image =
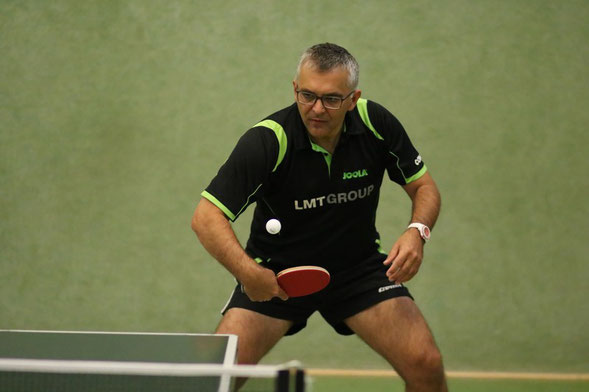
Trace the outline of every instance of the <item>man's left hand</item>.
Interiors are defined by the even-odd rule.
[[[401,236],[393,246],[391,251],[383,264],[390,266],[386,274],[390,282],[403,283],[408,281],[416,275],[421,265],[423,257],[423,249],[424,243],[418,231],[414,229],[407,229]]]

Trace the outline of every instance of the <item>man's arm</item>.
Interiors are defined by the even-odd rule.
[[[249,257],[240,244],[227,218],[222,211],[207,199],[202,198],[197,206],[192,219],[192,228],[207,251],[227,269],[243,286],[245,292],[252,301],[266,301],[278,296],[284,300],[288,299],[287,295],[280,287],[273,272],[258,265],[253,259]]]
[[[423,249],[424,243],[417,229],[412,228],[405,231],[393,246],[384,264],[390,266],[387,272],[387,276],[390,281],[394,281],[398,283],[402,283],[411,280],[417,273],[423,260]],[[437,187],[433,179],[429,173],[425,173],[421,178],[403,187],[406,192],[412,201],[412,213],[411,222],[416,222],[425,224],[432,229],[435,224],[439,214],[441,203],[441,198]]]

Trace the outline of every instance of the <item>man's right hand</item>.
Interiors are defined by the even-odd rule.
[[[254,273],[250,273],[249,276],[241,281],[243,291],[252,301],[261,302],[270,301],[272,298],[277,297],[283,300],[287,300],[289,297],[279,285],[276,276],[272,270],[260,266],[256,268]]]

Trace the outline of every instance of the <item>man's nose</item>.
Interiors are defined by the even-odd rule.
[[[312,110],[316,113],[321,113],[326,111],[326,110],[321,99],[317,98],[315,102],[312,107]]]

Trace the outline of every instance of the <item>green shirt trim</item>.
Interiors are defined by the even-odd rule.
[[[368,105],[368,100],[361,98],[357,101],[357,105],[358,111],[362,120],[365,124],[373,133],[379,140],[384,140],[384,138],[380,135],[372,124],[369,118],[368,114],[367,103]]]
[[[225,215],[231,219],[231,221],[234,221],[236,217],[228,208],[215,197],[207,191],[203,191],[200,195],[208,200],[225,213]]]
[[[284,158],[287,148],[287,137],[285,132],[282,126],[276,122],[272,120],[266,119],[256,124],[254,127],[265,127],[272,130],[275,134],[279,145],[279,151],[276,163],[272,171],[274,173]]]
[[[408,178],[405,178],[406,184],[408,184],[420,178],[427,172],[427,168],[425,164],[424,165],[421,170],[414,175]]]
[[[380,253],[388,256],[388,253],[383,250],[380,239],[375,239],[375,243],[377,244],[377,251]]]
[[[321,153],[323,156],[327,165],[329,177],[330,177],[330,173],[332,158],[332,154],[331,154],[326,150],[322,147],[316,144],[309,138],[309,141],[313,150],[313,151]]]
[[[369,117],[368,112],[367,106],[368,102],[366,99],[360,98],[357,103],[358,111],[362,120],[369,129],[370,129],[377,139],[384,141],[384,138],[380,135],[372,124]],[[398,156],[389,150],[390,154],[395,157],[396,161],[397,168],[398,168],[405,181],[405,184],[408,184],[418,179],[426,173],[427,169],[425,164],[419,172],[408,178],[405,175],[402,169],[399,164],[400,160]]]

